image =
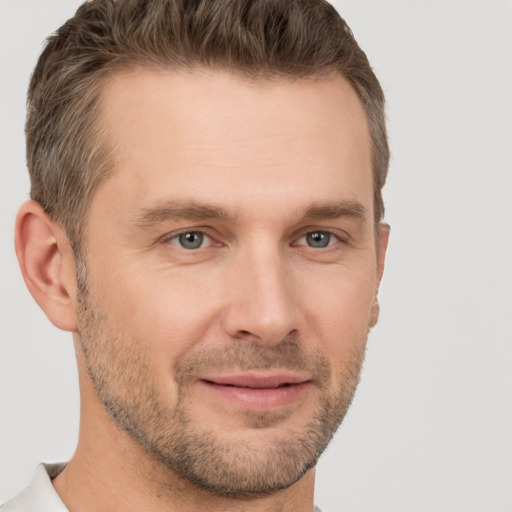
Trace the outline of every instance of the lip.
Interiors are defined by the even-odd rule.
[[[226,376],[210,376],[199,379],[202,385],[217,396],[234,404],[247,409],[274,409],[286,406],[301,398],[312,386],[312,380],[307,376],[286,373],[274,374],[259,374],[249,373],[245,374]]]

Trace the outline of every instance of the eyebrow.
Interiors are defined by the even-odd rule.
[[[230,221],[234,220],[234,216],[229,214],[227,210],[219,206],[191,203],[179,203],[173,201],[153,208],[145,208],[139,211],[133,218],[133,223],[141,227],[146,227],[172,220],[188,220],[199,221],[216,219],[214,220]]]
[[[132,220],[134,224],[140,227],[147,227],[172,220],[190,220],[194,221],[211,220],[218,220],[226,222],[234,222],[238,216],[229,212],[225,208],[213,205],[193,203],[183,203],[171,201],[162,205],[151,208],[144,208],[135,214]],[[300,222],[307,221],[336,219],[347,217],[362,222],[366,220],[367,214],[367,209],[360,203],[356,201],[337,201],[333,202],[312,204],[299,218]]]
[[[365,221],[367,217],[367,209],[360,203],[356,201],[337,201],[334,202],[314,204],[306,210],[303,216],[303,220],[321,220],[336,219],[345,217],[352,218],[359,221]]]

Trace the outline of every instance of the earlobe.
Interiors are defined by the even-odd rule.
[[[385,258],[389,241],[390,227],[388,224],[383,223],[378,226],[379,232],[379,237],[377,245],[376,264],[376,287],[374,301],[371,308],[369,327],[372,328],[377,324],[380,312],[380,307],[378,299],[378,293],[384,270],[385,264]]]
[[[16,220],[15,239],[16,252],[25,283],[33,297],[52,323],[61,329],[68,331],[76,331],[75,299],[76,295],[76,281],[73,254],[68,240],[62,228],[46,214],[40,204],[33,201],[28,201],[20,207]]]

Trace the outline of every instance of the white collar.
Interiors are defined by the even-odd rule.
[[[67,463],[59,463],[51,464],[41,463],[36,468],[30,485],[14,498],[0,507],[0,512],[69,512],[52,485],[51,479],[57,476],[65,467]]]

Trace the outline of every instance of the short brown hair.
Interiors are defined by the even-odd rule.
[[[96,121],[99,107],[99,97],[103,83],[115,70],[133,66],[173,68],[202,67],[233,70],[251,77],[318,78],[337,72],[346,78],[359,96],[367,118],[372,144],[372,154],[375,222],[381,222],[384,210],[381,190],[385,182],[389,161],[389,150],[386,131],[383,92],[365,54],[359,47],[347,25],[332,6],[323,0],[92,0],[83,4],[72,17],[48,39],[31,79],[28,96],[28,111],[26,127],[27,161],[31,179],[31,198],[43,205],[47,213],[63,226],[70,240],[79,245],[89,204],[96,189],[112,168],[112,157],[101,140]]]

